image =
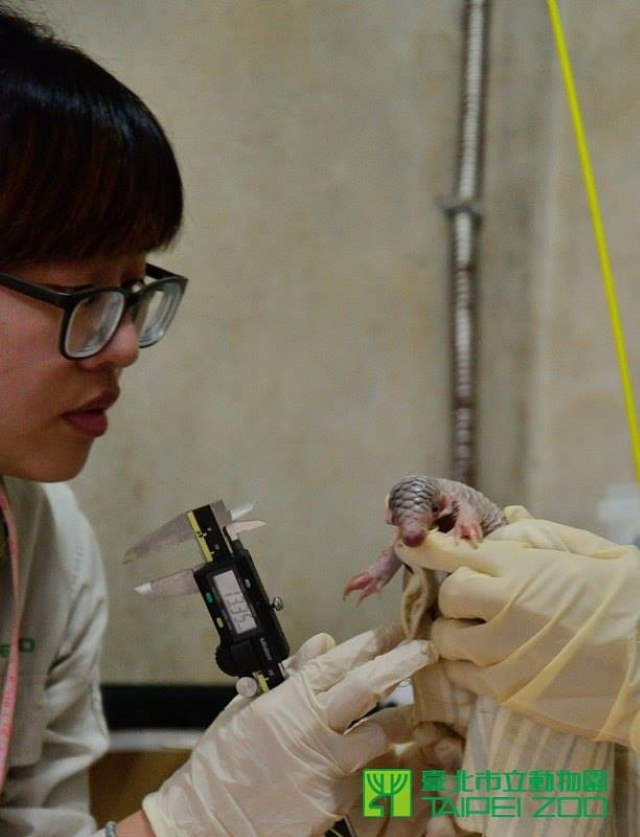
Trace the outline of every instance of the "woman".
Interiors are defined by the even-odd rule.
[[[119,398],[121,372],[138,359],[139,349],[161,340],[175,313],[187,281],[147,262],[147,253],[168,246],[180,228],[183,190],[174,155],[158,122],[135,95],[84,54],[5,8],[0,15],[0,458],[3,560],[1,564],[0,661],[0,778],[4,778],[0,823],[2,834],[87,835],[96,831],[87,809],[86,768],[105,750],[106,732],[100,708],[97,664],[105,620],[104,581],[93,535],[67,486],[55,484],[75,476],[82,469],[95,439],[107,430],[106,410]],[[389,748],[383,725],[368,721],[343,734],[349,724],[373,706],[379,696],[429,661],[424,642],[403,643],[397,628],[369,632],[337,647],[325,634],[311,639],[291,662],[292,676],[281,687],[253,702],[237,698],[211,726],[184,767],[144,801],[144,809],[107,828],[107,835],[234,834],[319,834],[351,806],[359,791],[358,769]]]

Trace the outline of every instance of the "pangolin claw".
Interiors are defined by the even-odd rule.
[[[468,541],[474,548],[478,548],[483,539],[483,532],[480,523],[475,521],[462,521],[458,520],[455,525],[453,531],[454,541],[457,546],[461,540]]]
[[[347,583],[343,592],[343,601],[352,592],[361,589],[362,593],[357,603],[359,604],[370,595],[376,592],[380,592],[384,584],[382,580],[371,571],[371,569],[367,569],[352,577]]]

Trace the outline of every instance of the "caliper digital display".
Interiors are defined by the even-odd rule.
[[[257,630],[258,626],[255,620],[251,606],[244,594],[234,571],[229,570],[210,577],[214,591],[219,596],[219,602],[222,612],[226,614],[231,624],[231,628],[238,637],[248,632]]]

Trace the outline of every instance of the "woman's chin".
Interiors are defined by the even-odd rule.
[[[58,453],[57,455],[45,456],[35,459],[28,459],[22,462],[14,462],[0,463],[0,475],[38,482],[61,482],[69,480],[75,477],[80,473],[88,458],[89,448],[84,451],[75,451],[71,454]]]

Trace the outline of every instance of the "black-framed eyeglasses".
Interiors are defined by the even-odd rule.
[[[116,333],[126,314],[130,313],[138,334],[138,344],[142,348],[155,344],[164,336],[177,310],[188,280],[154,265],[147,264],[144,279],[135,282],[132,287],[117,287],[76,291],[60,292],[0,272],[0,286],[4,286],[27,296],[55,305],[64,311],[60,332],[59,349],[67,359],[82,359],[91,357],[103,350]]]

